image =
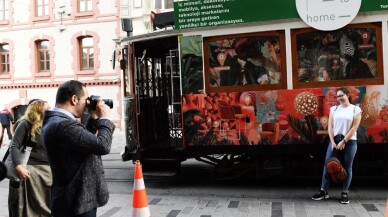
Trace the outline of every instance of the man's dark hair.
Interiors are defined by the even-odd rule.
[[[56,105],[64,104],[71,99],[72,96],[76,94],[77,98],[81,98],[84,94],[83,87],[86,87],[86,85],[81,82],[75,80],[72,80],[68,81],[59,86],[56,97]]]

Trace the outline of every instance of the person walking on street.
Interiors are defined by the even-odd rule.
[[[2,133],[0,139],[0,144],[4,143],[3,142],[3,138],[5,129],[7,129],[7,131],[8,139],[11,140],[12,138],[12,134],[10,129],[11,127],[11,122],[12,124],[14,120],[12,114],[9,112],[7,107],[5,107],[0,113],[0,120],[2,127]]]
[[[97,212],[97,207],[101,207],[107,203],[109,196],[107,185],[105,179],[101,156],[109,153],[111,148],[112,137],[115,127],[114,123],[109,120],[110,108],[99,98],[95,109],[90,106],[89,94],[85,84],[75,80],[71,80],[62,84],[58,89],[56,97],[56,104],[52,111],[46,111],[42,131],[43,140],[49,158],[53,176],[52,195],[52,203],[51,208],[53,217],[67,217],[71,216],[82,217],[95,217]],[[87,107],[90,117],[84,127],[77,119],[81,117]]]
[[[43,119],[43,113],[48,107],[48,103],[42,100],[37,100],[29,105],[26,112],[15,125],[15,134],[10,145],[10,153],[13,161],[16,166],[16,170],[21,181],[16,181],[10,180],[9,187],[8,206],[9,216],[12,217],[37,216],[51,216],[50,205],[50,189],[52,181],[51,171],[45,149],[41,141],[41,130]],[[32,148],[26,167],[23,167],[20,156],[21,156],[21,152],[25,145],[26,145]]]
[[[3,130],[1,123],[0,126],[0,139],[2,137],[3,133],[2,128]],[[1,147],[1,146],[5,145],[1,140],[0,145],[0,149]]]
[[[330,108],[330,113],[328,123],[328,133],[330,139],[326,154],[325,160],[330,158],[334,149],[344,151],[343,164],[347,174],[346,178],[342,184],[341,203],[348,204],[349,202],[348,194],[350,185],[352,180],[352,172],[353,162],[357,149],[357,130],[361,121],[361,111],[360,107],[352,104],[349,90],[343,87],[336,90],[336,94],[337,100],[339,104]],[[325,166],[323,171],[321,187],[320,191],[312,196],[312,200],[320,200],[330,198],[327,191],[330,178]]]

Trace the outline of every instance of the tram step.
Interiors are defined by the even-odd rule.
[[[143,158],[141,162],[143,166],[143,168],[147,168],[147,167],[151,169],[151,168],[166,169],[171,170],[174,168],[180,167],[180,161],[174,158]]]
[[[176,176],[178,173],[180,167],[180,163],[177,159],[173,158],[156,158],[153,157],[149,158],[145,158],[142,160],[143,174],[144,176],[153,177],[169,177]]]
[[[154,161],[169,162],[177,162],[177,159],[175,158],[144,158],[143,161],[154,162]]]
[[[146,170],[144,171],[143,172],[143,176],[154,177],[170,177],[175,176],[179,173],[178,172],[177,170]]]
[[[142,161],[143,174],[144,176],[153,177],[170,177],[177,176],[178,172],[180,169],[180,161],[174,158],[144,158]]]

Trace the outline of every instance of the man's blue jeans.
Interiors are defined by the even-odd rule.
[[[344,151],[344,162],[342,162],[345,169],[346,169],[347,175],[346,179],[343,183],[342,191],[347,192],[351,183],[352,179],[352,174],[353,160],[354,160],[357,149],[357,140],[350,140],[346,143]],[[324,165],[323,171],[321,188],[325,191],[327,191],[328,185],[330,180],[330,176],[327,172],[326,168]],[[329,158],[330,158],[332,153],[331,142],[329,142],[329,143],[326,154],[325,161]]]

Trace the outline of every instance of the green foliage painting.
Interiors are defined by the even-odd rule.
[[[203,69],[202,46],[202,36],[189,36],[187,37],[180,37],[181,69],[182,82],[182,86],[183,94],[195,94],[203,92],[204,87],[203,82]]]

